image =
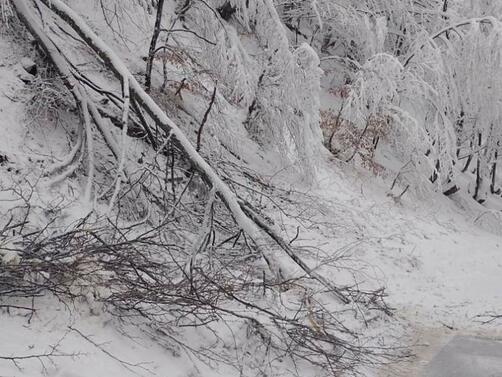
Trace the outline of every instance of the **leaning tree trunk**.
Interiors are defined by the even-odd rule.
[[[271,269],[278,278],[291,278],[294,273],[290,264],[279,258],[268,248],[264,247],[266,243],[265,235],[270,236],[280,247],[294,264],[300,267],[308,276],[317,281],[335,295],[339,301],[346,304],[351,301],[346,295],[329,281],[308,266],[291,248],[288,243],[280,236],[279,231],[270,226],[246,203],[240,200],[209,164],[198,152],[180,128],[174,123],[145,91],[122,61],[104,41],[99,38],[78,14],[60,0],[34,0],[42,3],[68,24],[79,36],[101,59],[107,68],[111,70],[122,84],[122,127],[127,130],[127,121],[129,117],[129,106],[131,102],[135,104],[146,112],[153,122],[167,134],[176,144],[178,148],[191,163],[193,168],[204,180],[220,198],[232,215],[236,223],[246,234],[254,240],[257,248]],[[98,108],[91,98],[83,96],[68,64],[69,56],[65,56],[54,44],[33,15],[27,4],[30,0],[11,0],[20,18],[34,36],[40,43],[49,57],[63,77],[65,84],[79,103],[86,103],[95,123],[102,132],[111,136],[106,129],[104,120],[100,117]],[[116,157],[124,152],[124,148],[120,149],[110,136],[111,147]]]

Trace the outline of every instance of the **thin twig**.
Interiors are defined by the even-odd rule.
[[[217,83],[216,83],[213,90],[209,106],[206,111],[204,115],[198,131],[197,136],[196,151],[199,152],[201,147],[201,138],[203,129],[208,119],[208,117],[214,104],[217,90]]]

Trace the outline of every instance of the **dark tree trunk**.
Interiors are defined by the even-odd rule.
[[[448,19],[446,13],[448,9],[448,0],[444,0],[443,5],[443,6],[442,10],[444,14],[443,13],[443,18],[446,22]],[[449,39],[450,39],[450,36],[449,31],[446,31],[446,38]]]
[[[468,169],[472,161],[473,157],[473,155],[472,154],[468,156],[467,161],[463,169],[462,170],[463,173],[465,173]]]
[[[155,58],[155,53],[157,42],[161,29],[162,16],[165,0],[159,0],[157,7],[157,11],[155,25],[150,44],[149,53],[147,59],[147,65],[145,75],[145,91],[148,93],[151,89],[151,79],[153,67],[153,63]]]
[[[496,185],[497,162],[498,158],[498,150],[496,150],[494,156],[494,161],[492,165],[491,174],[491,181],[490,190],[492,194],[499,194],[501,193],[501,189],[495,189]]]
[[[481,187],[483,183],[483,178],[481,172],[481,153],[479,150],[478,153],[476,168],[476,182],[474,196],[473,196],[475,200],[479,201],[479,196]],[[482,141],[482,135],[480,132],[478,135],[478,147],[481,147]]]
[[[447,190],[442,193],[446,196],[450,196],[454,194],[459,191],[459,187],[455,185],[454,185]]]
[[[470,149],[471,153],[467,158],[466,165],[465,163],[463,170],[462,168],[462,173],[465,173],[469,168],[473,158],[473,143],[471,139],[470,144]]]

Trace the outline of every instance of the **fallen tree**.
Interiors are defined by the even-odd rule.
[[[63,179],[76,170],[86,145],[89,164],[85,195],[92,198],[94,167],[91,127],[98,129],[117,162],[117,170],[108,207],[110,213],[119,201],[121,186],[127,185],[143,193],[165,212],[174,213],[182,204],[182,197],[198,175],[203,183],[207,198],[204,208],[184,207],[182,216],[169,216],[157,226],[147,230],[136,227],[123,228],[110,221],[95,231],[81,229],[85,219],[73,230],[56,237],[47,237],[43,243],[30,244],[20,265],[28,271],[43,253],[52,256],[46,264],[35,266],[42,272],[51,271],[49,282],[35,287],[36,293],[46,288],[57,294],[69,294],[59,290],[62,285],[58,278],[67,279],[74,271],[91,286],[114,287],[114,294],[102,300],[121,311],[130,311],[158,326],[174,326],[187,316],[197,326],[205,326],[204,317],[214,321],[228,316],[247,321],[266,346],[297,359],[301,359],[330,370],[332,374],[362,360],[372,363],[391,358],[391,349],[369,349],[337,336],[344,333],[351,340],[358,339],[358,334],[350,332],[316,296],[335,298],[342,308],[355,306],[354,313],[363,310],[391,313],[382,300],[384,291],[362,292],[350,287],[339,287],[305,260],[299,248],[294,248],[274,225],[254,205],[237,194],[199,152],[179,126],[170,118],[144,89],[117,54],[87,25],[83,18],[60,0],[11,0],[20,19],[38,42],[74,99],[81,117],[81,130],[78,140],[67,158],[52,168],[50,173],[60,172],[55,179]],[[169,201],[170,208],[165,208],[153,189],[144,184],[135,185],[127,161],[128,153],[124,145],[131,126],[143,129],[147,142],[172,165],[166,146],[172,144],[190,167],[186,171],[190,177],[178,196]],[[106,72],[113,72],[121,88],[120,95],[100,86],[92,79],[79,70],[72,54],[55,42],[54,29],[49,25],[56,25],[73,39],[79,39],[93,51],[93,57],[102,64]],[[258,287],[263,289],[265,298],[269,288],[275,300],[280,301],[282,293],[299,289],[297,313],[283,315],[281,305],[277,311],[269,310],[267,303],[257,304],[247,290]],[[187,235],[169,228],[172,222],[182,222],[179,217],[185,217],[194,234]],[[187,250],[177,244],[167,244],[162,240],[166,233],[172,235],[172,239],[195,238]],[[253,265],[255,252],[266,262],[271,274],[257,273]],[[108,276],[111,271],[115,274],[109,281],[81,271],[91,265]],[[118,142],[110,129],[115,126],[121,128],[122,143]],[[160,189],[165,194],[168,181],[174,186],[175,177],[171,166],[171,176]],[[65,250],[75,254],[76,262],[67,264]],[[158,311],[170,320],[160,321]],[[159,128],[162,132],[155,135],[149,130]],[[16,275],[17,266],[12,266],[9,272]],[[216,232],[227,237],[217,241]],[[171,259],[158,263],[166,254]],[[26,275],[19,273],[20,285]],[[242,275],[233,276],[234,269]],[[253,314],[244,315],[245,309]],[[262,279],[261,286],[256,281]]]
[[[95,52],[109,69],[113,71],[122,84],[122,120],[123,134],[127,133],[127,126],[131,99],[149,115],[155,124],[161,128],[176,144],[179,149],[208,185],[214,189],[216,193],[226,205],[236,222],[245,233],[252,239],[276,277],[284,279],[291,278],[292,268],[286,265],[275,255],[261,245],[265,244],[263,232],[270,235],[281,247],[291,259],[299,267],[312,278],[318,281],[333,293],[343,303],[349,303],[350,299],[332,284],[309,268],[298,256],[283,246],[288,243],[270,227],[265,228],[263,221],[257,221],[258,215],[254,213],[249,217],[250,210],[230,189],[214,170],[199,153],[182,131],[164,112],[146,92],[121,60],[106,43],[94,33],[81,17],[65,4],[58,0],[41,0],[45,5],[59,15]],[[32,14],[25,0],[11,0],[20,18],[41,45],[60,73],[64,83],[76,100],[83,115],[84,123],[86,130],[90,127],[89,113],[115,156],[120,159],[120,165],[124,164],[124,149],[120,149],[108,130],[98,108],[81,84],[76,81],[77,73],[73,72],[68,63],[70,57],[64,56],[61,50],[57,48]],[[118,187],[115,188],[114,198],[117,194]],[[90,182],[87,191],[90,196]],[[88,178],[92,180],[91,171]],[[117,178],[117,186],[121,179]],[[119,172],[123,170],[121,165]]]

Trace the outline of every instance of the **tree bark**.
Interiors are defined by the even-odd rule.
[[[498,150],[496,150],[494,154],[494,162],[492,163],[491,176],[491,181],[490,190],[492,194],[500,194],[501,190],[500,189],[496,189],[496,182],[497,170]]]
[[[153,64],[155,58],[155,54],[158,38],[161,31],[161,27],[162,17],[165,0],[159,0],[157,7],[157,11],[155,25],[150,44],[148,57],[147,58],[147,65],[145,75],[145,91],[149,94],[151,87],[151,80],[152,76]]]
[[[476,165],[476,175],[475,190],[473,198],[478,201],[480,201],[480,191],[481,187],[483,184],[483,178],[481,170],[481,151],[478,152],[478,153]],[[482,144],[482,135],[480,132],[478,135],[478,147],[480,148]]]

